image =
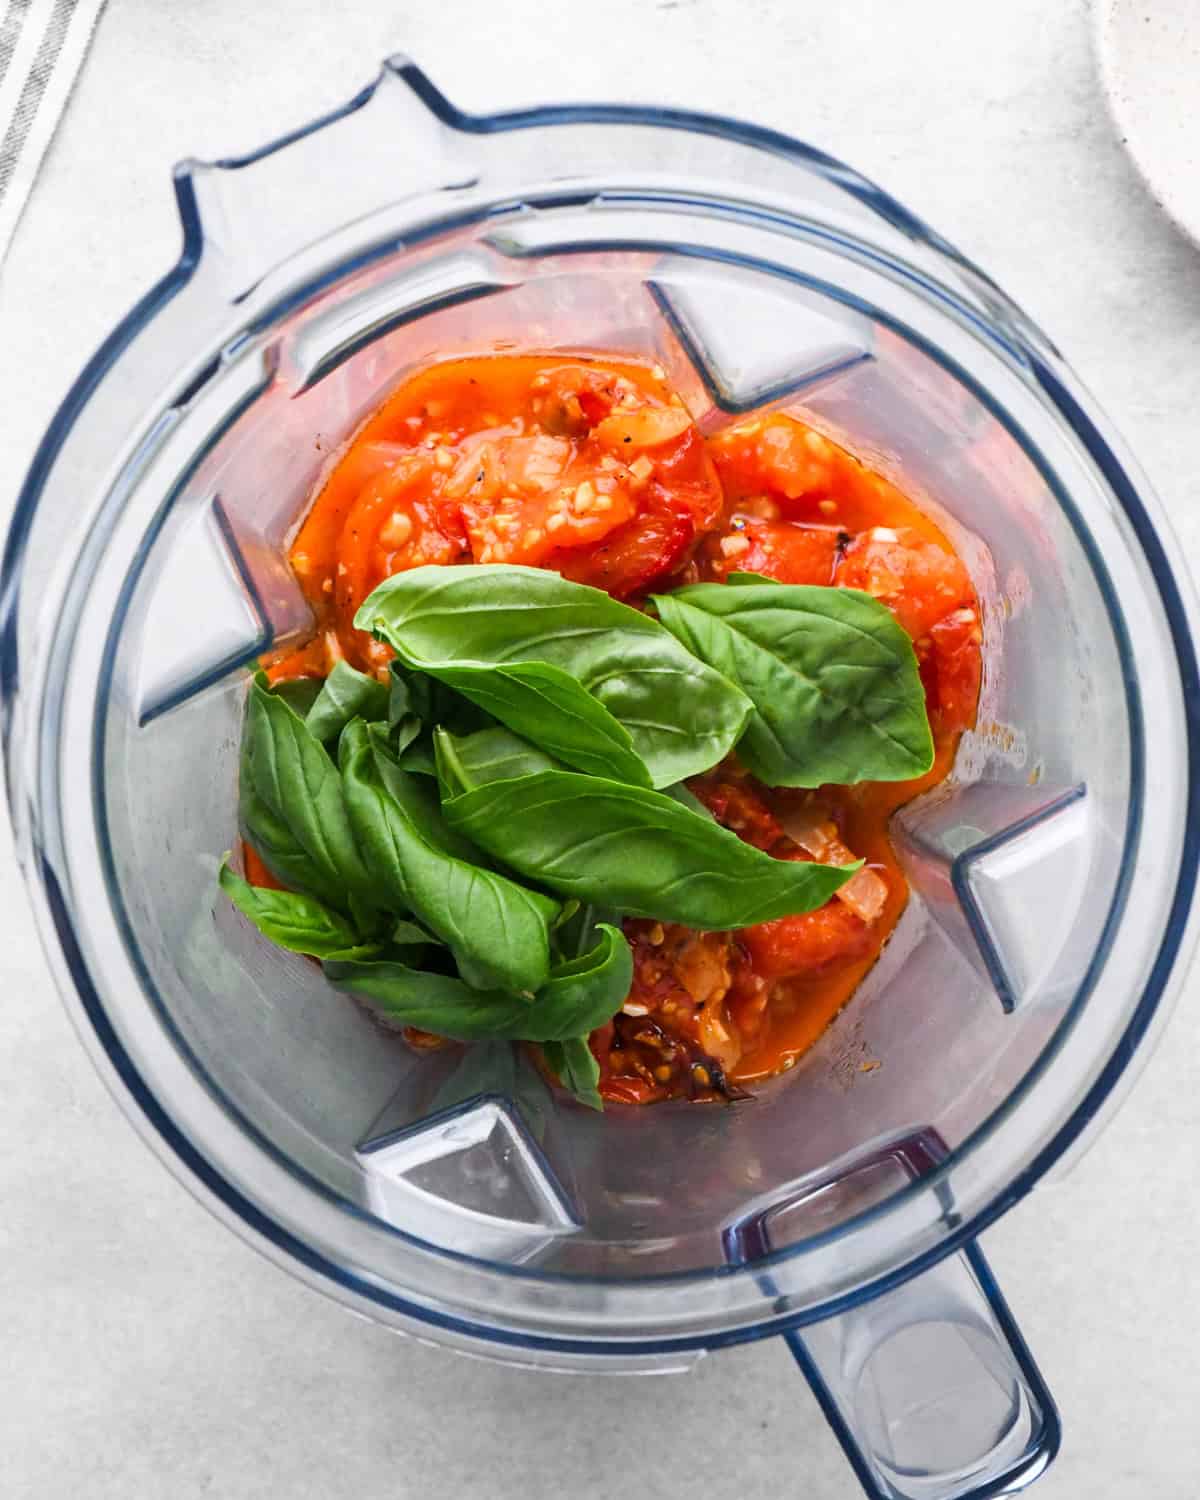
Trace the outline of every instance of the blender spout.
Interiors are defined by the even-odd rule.
[[[470,187],[477,179],[469,117],[457,111],[411,61],[392,55],[369,84],[339,107],[251,152],[207,161],[191,158],[176,164],[173,177],[188,257],[218,266],[221,289],[230,302],[240,302],[277,268],[317,244],[326,245],[332,258],[341,231],[402,202]]]

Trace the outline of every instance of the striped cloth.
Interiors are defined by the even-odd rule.
[[[0,0],[0,258],[2,262],[48,145],[69,96],[105,0]]]

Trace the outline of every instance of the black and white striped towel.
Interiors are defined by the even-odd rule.
[[[0,257],[2,261],[48,145],[69,96],[105,0],[0,0]]]

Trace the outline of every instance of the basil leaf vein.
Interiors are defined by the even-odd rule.
[[[435,754],[444,798],[492,781],[513,779],[543,771],[566,768],[552,757],[505,727],[497,727],[459,738],[442,727],[434,732]]]
[[[676,922],[707,930],[730,930],[809,910],[824,904],[862,863],[844,867],[775,859],[666,795],[570,772],[548,771],[508,781],[492,782],[452,796],[443,805],[447,822],[512,870],[563,897],[609,906],[623,913]]]
[[[701,583],[652,599],[662,622],[686,647],[739,685],[755,705],[738,748],[739,759],[767,785],[811,787],[826,783],[851,784],[866,780],[908,780],[924,774],[933,764],[933,745],[916,658],[910,639],[885,606],[861,590],[742,581],[736,587]]]

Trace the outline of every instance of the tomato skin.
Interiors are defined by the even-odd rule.
[[[788,523],[738,518],[734,529],[718,543],[719,555],[709,568],[715,578],[723,578],[733,571],[754,572],[784,583],[832,585],[838,556],[839,534],[836,528],[820,526],[801,526]]]
[[[623,1075],[608,1075],[601,1078],[598,1089],[602,1099],[609,1103],[640,1105],[652,1103],[666,1097],[669,1092],[666,1088],[649,1084],[640,1078]]]
[[[533,377],[538,383],[530,403],[531,413],[546,432],[553,435],[582,436],[602,421],[612,410],[618,397],[618,381],[612,372],[579,364],[564,364]]]
[[[742,930],[737,937],[750,958],[754,973],[768,982],[818,973],[834,964],[860,958],[870,951],[875,939],[872,929],[838,900],[834,899],[812,912],[782,918]]]
[[[618,599],[626,599],[649,590],[662,582],[683,565],[696,534],[695,519],[685,508],[667,504],[649,506],[625,526],[587,551],[551,553],[545,563],[569,580],[602,589]]]
[[[974,594],[968,573],[956,555],[933,543],[921,541],[880,527],[854,537],[838,563],[833,579],[840,586],[861,589],[885,604],[914,641],[924,637],[938,621],[954,610],[974,604]]]
[[[346,517],[339,543],[339,564],[333,592],[343,650],[354,665],[368,669],[377,664],[377,644],[353,627],[354,614],[370,592],[385,578],[397,572],[428,564],[445,564],[460,560],[466,538],[446,525],[447,518],[431,494],[432,455],[413,450],[393,464],[377,473],[366,485]]]
[[[654,475],[649,484],[648,500],[653,505],[669,505],[690,515],[696,534],[706,533],[716,525],[724,510],[724,498],[716,468],[700,434],[690,424],[683,435],[666,446],[653,448]]]
[[[724,505],[717,475],[700,436],[690,424],[681,434],[652,448],[633,461],[650,466],[640,493],[639,511],[626,525],[612,532],[589,551],[570,554],[560,550],[549,555],[545,564],[571,580],[600,588],[618,598],[626,600],[661,586],[687,564],[698,538],[715,526]],[[663,415],[674,418],[675,410],[668,408]]]
[[[711,445],[720,476],[727,490],[738,496],[763,491],[775,501],[779,512],[789,519],[810,519],[818,502],[829,494],[835,479],[833,464],[834,449],[822,436],[784,414],[780,413],[741,425],[716,437]]]
[[[710,811],[718,822],[738,835],[742,840],[766,852],[785,841],[786,835],[774,814],[754,788],[757,784],[725,775],[718,769],[689,780],[688,788]]]

